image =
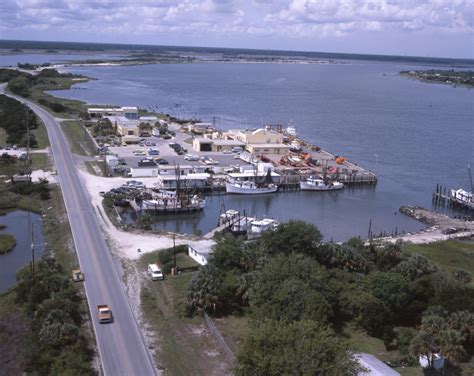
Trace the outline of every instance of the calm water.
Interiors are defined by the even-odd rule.
[[[37,261],[42,256],[44,249],[44,238],[42,232],[42,224],[41,217],[37,214],[27,212],[20,210],[16,210],[7,213],[5,216],[0,216],[0,223],[4,224],[8,227],[0,231],[3,234],[10,234],[14,236],[17,243],[14,249],[10,252],[6,254],[0,255],[0,293],[5,291],[16,283],[16,272],[21,268],[29,264],[32,258],[31,247],[31,225],[33,225],[35,244],[35,257]]]
[[[398,76],[399,70],[424,69],[428,67],[390,63],[356,62],[348,64],[314,65],[279,64],[183,64],[80,68],[73,71],[100,79],[77,85],[86,89],[63,91],[54,95],[84,100],[96,104],[133,105],[148,107],[179,116],[195,116],[207,120],[215,118],[218,125],[224,128],[256,126],[267,123],[288,123],[291,119],[302,137],[336,154],[343,155],[361,165],[378,172],[380,181],[375,189],[345,189],[341,192],[314,193],[308,192],[285,193],[255,197],[216,196],[209,199],[209,206],[203,213],[185,217],[162,219],[159,224],[160,228],[192,233],[198,228],[206,232],[215,225],[222,201],[227,209],[241,209],[258,216],[267,215],[282,220],[298,218],[314,223],[320,228],[327,239],[343,240],[355,235],[366,236],[370,218],[375,233],[418,229],[422,226],[418,222],[396,213],[401,205],[413,204],[431,207],[431,195],[437,183],[452,187],[469,188],[468,163],[474,164],[474,91],[466,88],[424,83]]]

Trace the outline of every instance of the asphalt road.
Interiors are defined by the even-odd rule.
[[[80,178],[70,149],[57,121],[46,111],[34,104],[19,97],[12,96],[29,106],[43,121],[46,126],[69,220],[80,265],[85,277],[85,289],[104,373],[108,376],[117,375],[138,375],[142,376],[153,375],[158,373],[154,367],[152,359],[133,313],[124,288],[97,220],[88,194]],[[106,304],[111,307],[115,321],[111,324],[99,324],[97,320],[96,307],[100,304]],[[4,92],[4,85],[1,85],[0,92]]]

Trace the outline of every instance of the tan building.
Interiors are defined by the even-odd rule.
[[[125,136],[134,136],[139,137],[139,129],[138,124],[139,124],[138,120],[131,120],[123,116],[105,116],[105,118],[109,119],[112,124],[116,129],[116,133],[120,136],[124,137]]]
[[[251,131],[245,131],[239,130],[236,135],[236,139],[243,142],[248,145],[249,144],[283,144],[283,134],[269,130],[261,128],[262,129],[258,129]]]
[[[284,155],[289,152],[289,146],[283,143],[283,134],[262,128],[251,131],[244,131],[240,130],[235,133],[235,137],[236,139],[245,143],[247,151],[252,154],[279,154]],[[230,132],[226,135],[231,138]]]

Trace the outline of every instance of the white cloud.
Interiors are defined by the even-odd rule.
[[[156,33],[175,35],[197,35],[225,41],[229,38],[276,38],[322,40],[362,33],[376,34],[381,32],[404,33],[425,32],[435,34],[472,34],[474,30],[474,0],[468,0],[15,0],[0,0],[0,13],[5,16],[0,18],[0,36],[14,39],[16,31],[35,39],[39,32],[46,30],[50,33],[56,33],[59,39],[68,39],[67,35],[94,35],[106,40],[114,40],[131,35],[151,40]]]

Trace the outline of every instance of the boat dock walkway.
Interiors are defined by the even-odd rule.
[[[239,212],[237,215],[227,218],[223,220],[219,220],[218,226],[203,236],[203,238],[208,239],[212,239],[215,234],[225,231],[227,229],[235,227],[239,230],[238,232],[242,231],[247,230],[251,222],[255,220],[255,217],[241,216]]]

